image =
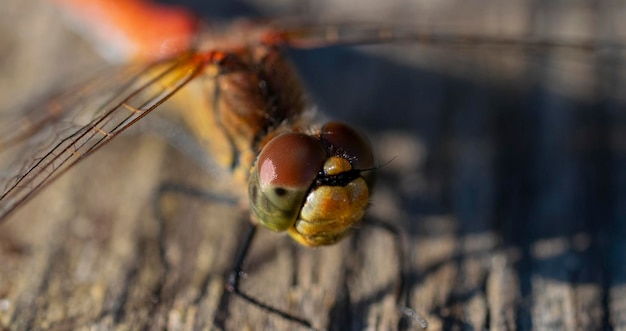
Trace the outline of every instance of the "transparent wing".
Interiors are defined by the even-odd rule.
[[[0,223],[11,212],[64,172],[118,135],[127,128],[156,108],[196,76],[205,63],[202,59],[189,55],[176,60],[160,62],[142,68],[136,67],[128,67],[97,78],[78,89],[58,96],[25,112],[19,120],[11,121],[0,132],[6,133],[0,140],[0,159],[8,159],[12,161],[3,166],[0,175]]]

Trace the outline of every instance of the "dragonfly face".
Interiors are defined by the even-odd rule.
[[[319,136],[313,137],[302,134],[286,134],[278,136],[263,147],[251,172],[251,178],[249,182],[249,193],[253,213],[261,224],[275,231],[289,230],[289,234],[299,243],[309,246],[327,245],[335,243],[349,232],[363,217],[373,185],[371,173],[374,165],[371,148],[365,139],[347,125],[336,123],[328,123],[321,128]]]

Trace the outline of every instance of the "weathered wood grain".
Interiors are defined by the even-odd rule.
[[[623,80],[621,58],[584,56],[551,52],[533,54],[488,50],[447,49],[445,53],[411,45],[291,52],[315,103],[334,116],[355,122],[370,132],[382,165],[370,217],[393,224],[401,230],[407,247],[409,304],[429,322],[429,330],[451,329],[536,330],[587,330],[626,329],[625,286],[625,175]],[[224,295],[224,283],[247,223],[246,212],[236,204],[180,194],[166,194],[157,204],[154,197],[162,183],[176,183],[228,196],[234,192],[225,179],[205,173],[200,167],[156,137],[131,132],[120,137],[65,175],[0,226],[0,328],[11,330],[109,330],[163,329],[294,330],[299,326],[255,308],[237,297]],[[393,237],[380,229],[365,227],[335,247],[312,249],[298,247],[285,237],[261,230],[246,266],[242,287],[260,300],[310,320],[317,328],[339,330],[395,330],[399,317],[394,304],[398,266]],[[83,41],[64,28],[62,20],[37,1],[7,0],[0,17],[1,109],[11,109],[101,62]],[[462,3],[388,5],[362,9],[367,13],[437,25],[439,15],[454,25],[483,31],[581,31],[604,38],[619,38],[619,23],[610,21],[623,10],[615,4],[594,8],[582,3],[538,8],[521,1],[502,14],[498,5]],[[317,3],[282,7],[248,3],[247,13],[290,15],[305,10],[322,17],[352,18],[350,5]]]

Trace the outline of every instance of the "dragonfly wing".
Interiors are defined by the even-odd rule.
[[[12,131],[3,130],[2,132],[15,132],[0,141],[0,157],[6,159],[5,154],[13,154],[12,159],[0,174],[0,223],[11,212],[76,163],[104,145],[120,133],[160,105],[196,76],[205,62],[192,56],[187,56],[177,60],[159,62],[140,69],[131,67],[117,71],[111,75],[105,75],[95,79],[83,88],[53,98],[38,107],[31,108],[18,122],[14,122]]]

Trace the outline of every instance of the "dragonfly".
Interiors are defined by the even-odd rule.
[[[393,40],[417,42],[432,37],[400,30],[371,29],[367,26],[349,25],[345,36],[340,26],[307,25],[282,28],[245,23],[224,34],[246,36],[252,41],[235,43],[232,48],[224,46],[233,41],[216,39],[196,46],[192,52],[174,50],[175,54],[160,55],[167,60],[153,59],[153,65],[139,67],[133,66],[95,80],[91,88],[87,83],[81,93],[72,93],[55,98],[32,116],[23,118],[18,130],[2,141],[3,148],[10,149],[16,144],[26,142],[42,150],[32,155],[33,148],[28,148],[28,162],[23,162],[20,153],[17,175],[8,176],[6,188],[1,199],[4,213],[8,214],[22,205],[52,180],[117,136],[118,133],[134,125],[151,111],[156,110],[168,99],[174,103],[189,105],[189,101],[185,101],[186,90],[199,84],[201,73],[209,69],[236,72],[252,63],[263,63],[260,58],[276,61],[266,67],[286,72],[280,81],[255,81],[249,85],[267,92],[279,85],[289,98],[302,92],[288,89],[299,89],[279,52],[274,50],[274,46],[314,47],[335,44],[385,43]],[[329,142],[335,136],[349,135],[347,141],[359,141],[358,156],[347,154],[348,165],[329,165],[329,167],[353,167],[359,165],[356,171],[348,170],[341,176],[318,177],[319,163],[313,173],[318,186],[342,187],[365,174],[357,192],[371,191],[373,180],[367,176],[375,171],[377,166],[363,138],[356,132],[342,124],[334,123],[316,128],[307,117],[300,114],[303,100],[295,99],[275,101],[279,106],[282,102],[291,103],[289,109],[298,109],[298,114],[271,113],[265,109],[247,125],[238,122],[230,127],[238,133],[224,132],[221,138],[216,132],[214,120],[196,113],[206,107],[190,104],[191,119],[183,119],[186,125],[202,139],[202,130],[210,132],[211,137],[203,141],[204,147],[218,156],[218,162],[231,170],[238,187],[245,187],[243,195],[258,197],[265,194],[259,187],[270,185],[262,178],[276,178],[276,170],[262,170],[262,160],[268,160],[267,164],[278,162],[270,149],[257,155],[261,146],[286,148],[281,140],[271,140],[275,137],[284,137],[290,144],[301,139],[313,144],[303,133],[320,131],[331,151],[324,153],[342,155],[352,148]],[[546,47],[583,50],[594,48],[589,42],[560,42],[538,39],[478,38],[463,36],[450,40],[444,35],[439,37],[442,42],[471,45],[484,44],[495,46],[527,44],[531,48]],[[341,232],[326,236],[330,229],[325,228],[312,237],[307,237],[290,226],[269,223],[272,230],[287,230],[292,238],[302,244],[311,246],[333,244],[347,233]],[[97,113],[85,123],[66,122],[62,119],[81,109],[86,104],[102,105],[93,108]],[[270,213],[254,198],[249,205],[257,222],[264,223],[264,213]],[[352,223],[360,220],[370,198],[359,193],[355,201],[360,205]],[[271,187],[276,196],[290,195],[289,189]],[[54,138],[41,148],[42,140],[38,135],[48,136],[51,132]],[[307,322],[287,314],[283,317],[308,326]],[[103,97],[97,93],[103,90],[113,91],[111,98]],[[261,303],[263,309],[274,312],[279,310]],[[258,49],[246,49],[248,43],[260,45]],[[231,82],[226,82],[230,88],[242,88]],[[234,103],[241,102],[236,98],[225,103]],[[236,269],[234,275],[242,275],[242,270]],[[245,132],[238,128],[250,129],[252,134]],[[298,201],[302,201],[302,192],[298,192]],[[281,133],[295,130],[295,135]],[[204,86],[214,92],[216,87]],[[250,149],[250,140],[256,147]],[[247,185],[248,176],[253,179]],[[231,152],[218,151],[225,148]]]

